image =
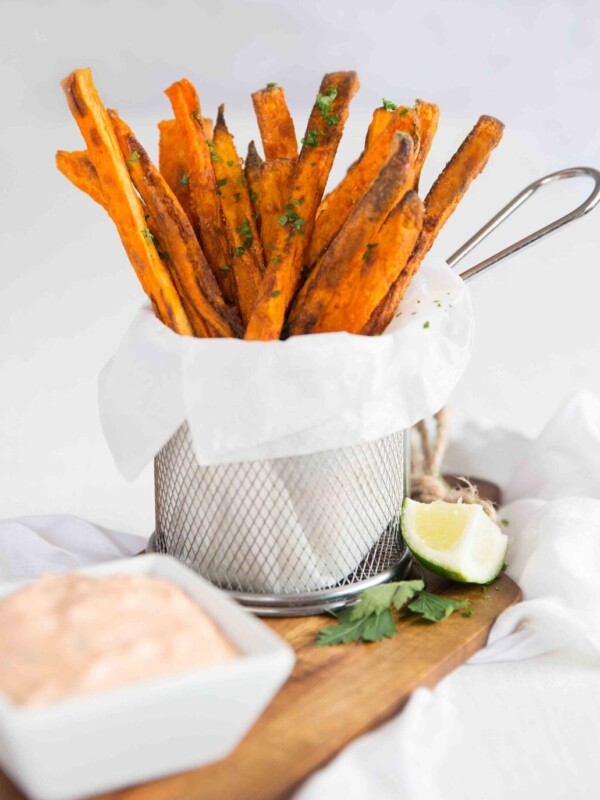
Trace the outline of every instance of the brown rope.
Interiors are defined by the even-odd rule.
[[[462,485],[456,488],[451,488],[441,476],[441,467],[448,440],[448,423],[447,410],[443,408],[434,415],[435,427],[435,435],[432,443],[426,422],[422,420],[415,427],[416,436],[412,449],[411,494],[413,499],[427,503],[440,500],[452,503],[476,503],[481,505],[488,516],[496,523],[497,518],[494,506],[491,502],[480,497],[477,489],[466,477],[457,478]]]

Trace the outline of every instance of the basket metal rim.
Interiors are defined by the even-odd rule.
[[[345,606],[358,594],[367,589],[386,582],[401,574],[406,576],[411,564],[411,551],[406,547],[397,563],[388,569],[360,581],[331,588],[300,593],[273,594],[242,592],[226,589],[221,589],[237,602],[252,612],[262,616],[289,616],[317,614]],[[146,549],[147,553],[158,552],[155,543],[156,532],[150,536]]]

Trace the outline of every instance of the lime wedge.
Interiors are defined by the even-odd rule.
[[[429,503],[420,503],[407,498],[403,505],[401,524],[402,534],[409,548],[418,561],[431,571],[456,581],[482,584],[490,582],[501,572],[505,559],[508,543],[507,537],[478,504],[457,504],[440,501]]]

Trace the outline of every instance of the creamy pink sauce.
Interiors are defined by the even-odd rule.
[[[210,618],[181,590],[165,581],[148,576],[122,574],[97,578],[73,573],[45,576],[0,601],[0,690],[16,703],[29,706],[46,704],[73,695],[96,692],[140,680],[188,671],[229,661],[237,657],[238,653]]]

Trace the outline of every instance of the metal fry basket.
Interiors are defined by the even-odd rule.
[[[407,436],[402,431],[368,443],[303,456],[202,467],[195,458],[188,426],[184,424],[155,458],[156,530],[151,544],[154,550],[171,554],[232,595],[243,604],[264,615],[307,614],[341,606],[365,588],[405,573],[410,557],[400,535],[400,515],[403,499],[408,493],[409,466]]]
[[[406,574],[411,558],[400,534],[400,516],[403,499],[409,494],[410,459],[409,432],[399,432],[368,443],[303,456],[202,467],[195,458],[188,427],[185,423],[155,457],[156,529],[147,549],[171,554],[259,614],[267,616],[305,615],[344,606],[366,588]],[[600,201],[600,172],[590,167],[574,167],[545,176],[524,189],[447,260],[453,267],[544,185],[564,179],[586,177],[594,181],[594,190],[579,207],[460,274],[465,281],[471,278],[590,211]]]

